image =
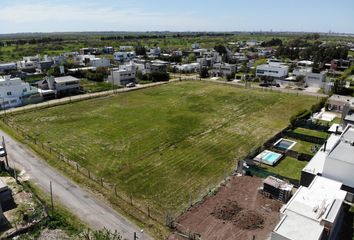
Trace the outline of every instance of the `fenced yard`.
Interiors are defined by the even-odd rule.
[[[106,97],[98,98],[21,114],[7,116],[7,123],[27,138],[55,156],[64,163],[69,163],[81,173],[110,189],[114,194],[143,207],[144,212],[152,213],[162,222],[166,212],[177,213],[189,206],[191,201],[198,198],[232,172],[238,160],[242,159],[251,151],[288,125],[290,116],[302,109],[308,109],[319,100],[314,97],[245,89],[204,82],[177,82],[163,86]]]

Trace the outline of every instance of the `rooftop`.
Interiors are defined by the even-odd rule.
[[[341,161],[346,162],[350,164],[354,164],[354,128],[350,127],[348,127],[344,132],[341,137],[341,138],[329,154],[328,157],[334,159]]]
[[[62,77],[56,77],[55,80],[56,83],[64,83],[69,82],[80,81],[79,79],[71,76],[64,76]]]
[[[327,100],[340,101],[345,102],[349,102],[354,103],[354,97],[339,95],[333,95]]]
[[[283,206],[281,213],[285,215],[274,230],[274,232],[292,240],[312,239],[320,239],[321,236],[324,229],[323,220],[329,223],[334,223],[340,210],[347,193],[341,189],[342,183],[322,177],[317,176],[308,188],[302,187],[296,192],[287,205]]]

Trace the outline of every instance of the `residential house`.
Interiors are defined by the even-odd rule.
[[[0,64],[0,73],[3,73],[8,72],[13,70],[17,70],[17,64],[15,63],[2,63],[4,64]]]
[[[334,59],[329,63],[325,64],[325,67],[333,71],[344,71],[350,67],[352,63],[351,61],[342,59]]]
[[[323,88],[326,81],[326,72],[317,73],[313,73],[312,70],[313,69],[308,67],[306,68],[298,68],[293,70],[292,75],[296,76],[294,77],[300,76],[304,76],[304,81],[306,86],[310,87],[319,88]]]
[[[148,53],[147,53],[149,57],[154,57],[152,58],[156,57],[159,57],[161,53],[161,51],[160,47],[154,47],[156,48],[151,48]]]
[[[183,72],[195,72],[199,71],[200,67],[200,64],[198,63],[192,63],[188,64],[185,64],[176,66],[177,70]]]
[[[316,176],[321,176],[343,183],[342,189],[347,191],[348,193],[346,200],[354,203],[354,179],[353,175],[354,169],[354,127],[349,125],[348,125],[340,135],[335,133],[331,135],[324,145],[320,149],[302,171],[301,174],[300,184],[304,186],[308,186]]]
[[[338,233],[342,225],[344,213],[343,207],[347,192],[342,190],[342,183],[340,182],[323,177],[317,176],[308,187],[301,186],[287,204],[282,207],[280,211],[281,215],[281,219],[271,234],[271,240],[324,240],[322,239],[332,240],[337,239]]]
[[[134,63],[130,63],[130,64],[118,66],[120,67],[112,69],[110,74],[108,77],[108,82],[109,82],[115,85],[125,85],[129,83],[137,81],[136,80],[136,73],[137,69]]]
[[[131,52],[115,52],[114,54],[114,58],[116,61],[123,62],[127,62],[133,60],[136,56],[135,52],[133,51]]]
[[[114,47],[110,46],[107,46],[103,48],[103,53],[108,54],[113,54],[115,50]]]
[[[230,76],[234,77],[235,74],[237,69],[235,64],[219,63],[215,63],[217,64],[214,64],[211,71],[211,75],[215,77],[224,76]]]
[[[191,48],[194,50],[195,49],[200,49],[200,44],[196,43],[192,44]]]
[[[0,77],[0,103],[2,109],[20,106],[30,103],[34,103],[38,102],[42,100],[38,93],[38,89],[29,85],[29,83],[24,82],[19,78],[12,78],[9,76]]]
[[[39,91],[43,98],[45,99],[49,99],[55,97],[59,97],[74,94],[79,92],[80,90],[80,79],[71,76],[55,77],[50,76],[52,77],[47,77],[43,80],[38,83]]]
[[[90,59],[89,66],[96,68],[103,67],[110,67],[111,63],[110,65],[110,60],[105,58],[92,58],[94,59]]]
[[[282,64],[268,63],[270,64],[266,64],[258,65],[256,69],[256,76],[261,77],[270,77],[274,79],[283,79],[287,77],[288,73],[289,67]]]
[[[328,110],[336,112],[342,112],[343,109],[346,103],[349,103],[353,108],[354,106],[354,97],[339,95],[332,95],[327,101],[327,106]]]

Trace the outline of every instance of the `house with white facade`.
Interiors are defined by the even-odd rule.
[[[330,136],[326,142],[304,168],[301,173],[300,185],[308,186],[316,176],[322,176],[342,183],[343,185],[342,189],[346,190],[348,193],[346,201],[354,202],[354,179],[353,175],[354,171],[354,127],[349,125],[348,125],[340,135],[335,133]]]
[[[55,77],[49,76],[51,77],[47,77],[43,80],[38,83],[39,91],[39,92],[44,99],[49,99],[55,97],[59,97],[67,95],[74,94],[80,91],[80,79],[71,76]]]
[[[136,57],[136,53],[133,51],[129,52],[116,52],[112,55],[114,55],[114,59],[117,61],[122,62],[127,62],[132,60]]]
[[[326,72],[317,73],[313,73],[312,70],[312,68],[297,68],[293,70],[292,75],[296,77],[299,76],[304,76],[305,85],[309,87],[319,88],[323,88],[326,82]]]
[[[261,77],[271,77],[274,79],[283,79],[287,77],[289,69],[289,67],[282,64],[268,63],[270,64],[266,64],[258,65],[256,69],[256,76]]]
[[[112,69],[110,74],[108,77],[108,82],[109,82],[115,85],[125,85],[129,83],[137,81],[136,80],[136,73],[137,69],[134,63],[130,63],[130,64],[118,66],[120,67]]]
[[[217,63],[215,64],[214,64],[211,71],[211,75],[215,77],[226,76],[234,76],[236,72],[236,66],[235,64],[221,63]]]
[[[12,78],[9,76],[0,77],[0,104],[2,109],[20,106],[25,104],[37,102],[42,101],[38,93],[38,89],[29,85],[29,83],[24,82],[19,78]]]
[[[271,234],[271,240],[320,240],[325,239],[332,240],[337,239],[337,236],[342,224],[344,214],[343,207],[347,192],[342,189],[342,183],[340,182],[323,177],[317,176],[308,187],[301,186],[286,205],[283,206],[280,211],[281,215],[280,221]]]
[[[13,70],[17,70],[17,64],[15,63],[4,63],[0,64],[0,73],[2,73]]]
[[[189,63],[191,64],[187,64],[177,65],[176,67],[178,71],[185,72],[195,72],[199,71],[200,67],[200,64],[198,63]]]
[[[105,58],[92,58],[94,59],[90,59],[90,63],[89,64],[90,66],[95,68],[104,67],[110,67],[111,63],[110,65],[110,60]]]

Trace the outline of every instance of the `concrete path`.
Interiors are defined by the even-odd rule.
[[[8,153],[9,164],[12,168],[15,164],[16,169],[23,171],[29,176],[31,181],[38,185],[45,192],[50,193],[50,181],[52,181],[53,193],[55,201],[58,201],[90,226],[95,229],[101,229],[105,227],[111,230],[116,230],[122,235],[124,239],[134,239],[134,232],[138,233],[139,240],[153,239],[145,233],[141,233],[139,228],[134,224],[126,219],[107,205],[98,199],[92,194],[79,186],[68,178],[62,175],[33,153],[30,151],[23,145],[16,141],[0,129],[0,135],[5,137],[6,148]]]

